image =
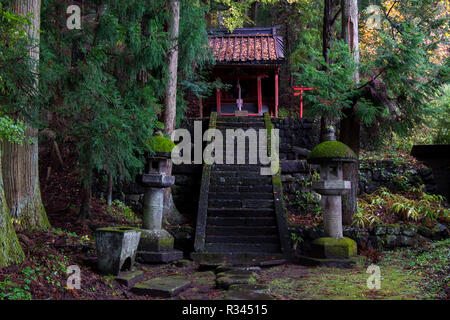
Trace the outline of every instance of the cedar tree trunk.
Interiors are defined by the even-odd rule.
[[[20,245],[12,223],[4,192],[2,176],[1,169],[1,156],[0,158],[0,267],[8,266],[14,264],[19,264],[23,261],[24,257],[24,253]]]
[[[176,112],[177,82],[178,60],[178,44],[179,28],[180,4],[178,0],[169,0],[169,9],[170,15],[169,34],[171,45],[171,47],[168,53],[168,80],[165,94],[164,131],[172,139],[175,126]],[[164,191],[164,208],[163,215],[165,220],[171,223],[181,223],[185,220],[178,211],[174,203],[172,195],[171,188],[166,188]],[[168,164],[166,174],[171,176],[172,170],[172,163]]]
[[[11,217],[18,220],[23,228],[29,229],[36,228],[46,228],[50,226],[41,198],[38,169],[38,141],[37,137],[38,131],[26,122],[27,129],[26,130],[27,136],[31,138],[31,143],[25,141],[22,145],[5,141],[2,144],[2,161],[3,165],[2,169],[4,185],[4,190],[7,204],[11,211]],[[25,16],[32,13],[32,24],[26,27],[27,32],[33,40],[33,44],[29,47],[29,54],[33,61],[32,71],[36,72],[39,59],[39,39],[40,17],[41,0],[16,0],[14,3],[14,13]],[[38,111],[34,106],[27,107],[29,112],[36,115]],[[35,87],[38,85],[38,78],[36,77]]]
[[[357,0],[342,0],[341,4],[342,12],[342,37],[348,45],[353,55],[355,61],[359,63],[358,17],[358,8]],[[343,170],[344,180],[351,180],[351,189],[350,194],[342,196],[342,220],[344,225],[351,225],[353,217],[357,210],[357,193],[359,181],[359,162],[343,164]],[[353,107],[343,111],[346,117],[340,121],[340,140],[351,148],[357,154],[359,154],[360,134],[360,123],[355,114],[356,100]],[[359,83],[359,70],[357,69],[354,75],[355,82]]]

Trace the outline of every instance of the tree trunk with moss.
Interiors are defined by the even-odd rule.
[[[2,169],[5,195],[7,204],[11,212],[11,217],[19,221],[22,227],[28,229],[40,227],[46,228],[50,226],[42,201],[39,183],[38,164],[38,141],[37,137],[38,131],[28,123],[26,132],[27,136],[31,138],[31,142],[25,142],[21,145],[17,143],[11,143],[6,141],[2,142],[2,161],[3,165]],[[34,41],[29,48],[29,54],[35,64],[31,67],[34,72],[37,72],[37,66],[39,59],[39,39],[40,17],[40,0],[16,0],[14,4],[14,13],[24,16],[31,14],[31,25],[26,27],[26,31]],[[34,106],[27,106],[27,112],[36,115],[38,111]],[[38,77],[34,85],[38,85]]]
[[[178,61],[178,44],[179,28],[180,4],[178,0],[169,0],[169,11],[170,15],[169,34],[171,46],[168,55],[168,69],[169,73],[165,95],[165,101],[164,105],[165,109],[164,116],[164,131],[171,139],[175,129],[176,109],[177,83]],[[164,220],[174,224],[181,223],[185,220],[179,212],[174,203],[172,195],[171,188],[166,188],[164,191],[164,210],[163,212]],[[172,166],[171,164],[167,166],[166,174],[171,176],[172,170]]]
[[[4,192],[1,170],[0,171],[0,267],[7,266],[15,264],[19,264],[23,261],[24,257],[24,253],[21,247],[14,229],[11,219]],[[1,156],[0,158],[0,170],[1,168]]]
[[[359,48],[358,25],[358,11],[357,0],[341,0],[342,20],[342,30],[341,37],[345,40],[351,51],[355,62],[359,63]],[[342,197],[342,221],[344,225],[352,225],[353,216],[357,210],[357,192],[359,181],[359,162],[354,163],[348,163],[343,165],[343,179],[351,181],[351,189],[349,194]],[[351,148],[357,154],[359,154],[360,132],[360,123],[355,113],[356,105],[356,100],[352,108],[344,110],[345,117],[340,122],[340,140]],[[354,75],[355,82],[359,83],[359,71],[357,68]]]

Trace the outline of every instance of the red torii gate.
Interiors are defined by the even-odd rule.
[[[309,87],[293,87],[294,91],[298,91],[299,92],[294,92],[294,96],[296,96],[300,95],[301,99],[300,100],[300,118],[303,118],[303,95],[304,91],[313,90],[317,88]]]

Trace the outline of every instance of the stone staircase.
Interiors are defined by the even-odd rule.
[[[258,157],[256,164],[249,164],[249,144],[247,139],[245,145],[245,164],[237,164],[237,139],[230,145],[226,144],[225,129],[255,129],[259,138],[259,129],[266,129],[270,122],[270,118],[266,113],[265,117],[220,117],[216,119],[211,115],[210,128],[216,128],[222,132],[224,139],[224,163],[227,148],[234,148],[234,164],[222,164],[204,165],[197,223],[195,245],[196,252],[192,254],[193,260],[204,265],[232,264],[237,265],[266,265],[283,263],[289,248],[285,215],[281,189],[281,182],[278,175],[261,175],[261,168],[270,166],[261,164]]]

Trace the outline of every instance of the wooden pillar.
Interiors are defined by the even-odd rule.
[[[200,97],[199,100],[199,114],[200,118],[203,118],[203,104],[202,97]]]
[[[279,79],[279,75],[277,71],[275,74],[275,117],[278,117],[278,112],[279,94],[279,85],[278,83]]]
[[[220,116],[221,108],[221,90],[219,89],[217,89],[216,94],[216,107],[218,115]]]
[[[261,80],[261,76],[257,76],[257,89],[258,107],[258,114],[261,115],[262,115],[262,93]]]

